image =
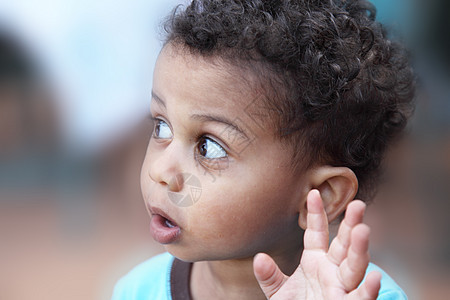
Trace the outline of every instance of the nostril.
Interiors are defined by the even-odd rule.
[[[169,190],[174,192],[178,192],[181,191],[184,183],[184,178],[182,173],[180,173],[176,175],[169,181]]]
[[[147,173],[148,178],[155,183],[158,183],[165,186],[169,184],[168,177],[169,176],[164,176],[167,178],[164,178],[162,173],[157,171],[153,168],[148,168]]]

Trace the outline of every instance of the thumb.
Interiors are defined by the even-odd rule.
[[[282,286],[289,277],[283,274],[273,259],[268,255],[264,253],[258,253],[254,258],[253,263],[253,267],[255,276],[258,282],[266,297],[269,298],[273,296]]]

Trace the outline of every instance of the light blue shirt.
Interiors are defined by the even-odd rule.
[[[172,264],[174,257],[168,253],[164,253],[145,261],[134,268],[117,282],[113,292],[112,300],[172,300],[170,289],[170,273]],[[407,300],[407,297],[401,288],[397,285],[393,279],[377,266],[373,264],[369,264],[366,273],[375,270],[379,271],[382,275],[381,286],[377,300]]]

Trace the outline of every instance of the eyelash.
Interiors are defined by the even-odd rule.
[[[211,169],[224,169],[224,164],[228,165],[228,152],[225,147],[218,142],[214,139],[204,134],[197,134],[195,140],[197,141],[195,147],[194,154],[196,161],[206,168]],[[200,145],[208,142],[209,141],[214,144],[221,148],[221,150],[225,153],[225,157],[211,158],[206,157],[200,153]],[[161,122],[165,123],[170,128],[171,132],[172,130],[166,121],[157,117],[149,116],[150,121],[153,125],[152,137],[156,139],[165,139],[163,138],[159,138],[156,134],[156,129],[159,124],[157,123]]]

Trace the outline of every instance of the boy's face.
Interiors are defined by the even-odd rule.
[[[250,85],[237,70],[218,60],[214,63],[168,44],[162,50],[155,66],[151,110],[155,125],[141,172],[142,191],[149,213],[153,215],[151,229],[156,240],[165,244],[167,250],[179,258],[187,261],[214,260],[249,257],[260,251],[274,254],[298,248],[302,238],[298,218],[301,200],[305,195],[307,172],[292,173],[291,160],[292,152],[283,144],[274,138],[275,128],[267,122],[258,118],[257,114],[264,114],[261,100],[252,101],[256,98],[256,92],[251,90]],[[184,195],[188,195],[192,190],[193,204],[175,204]]]

